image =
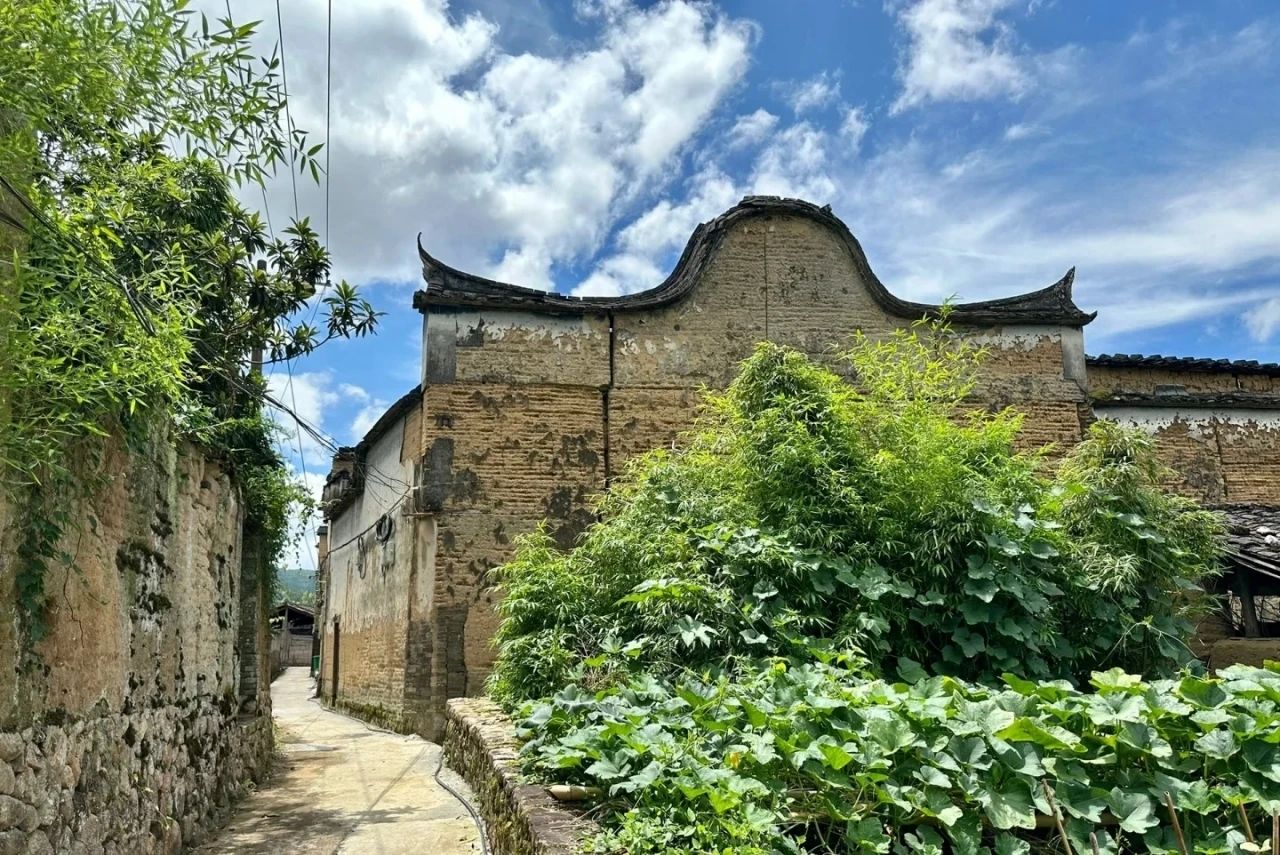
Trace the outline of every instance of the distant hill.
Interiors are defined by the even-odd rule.
[[[315,604],[315,580],[314,573],[307,568],[281,569],[278,575],[279,580],[276,598],[277,603],[287,600],[297,604],[310,606]]]

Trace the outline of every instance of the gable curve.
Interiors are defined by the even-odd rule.
[[[829,206],[819,206],[803,200],[768,196],[748,196],[728,211],[695,229],[670,276],[655,288],[619,297],[575,297],[500,282],[453,268],[428,253],[418,235],[418,247],[426,288],[415,293],[412,305],[424,313],[431,307],[504,308],[554,315],[580,315],[608,312],[621,313],[654,309],[680,302],[694,290],[729,232],[737,225],[759,217],[785,215],[811,220],[832,233],[847,251],[852,264],[874,301],[889,315],[912,320],[940,313],[941,305],[904,300],[893,295],[875,275],[861,246],[846,224],[833,214]],[[995,300],[952,304],[951,320],[971,324],[1043,324],[1081,327],[1094,319],[1096,312],[1086,313],[1073,303],[1072,292],[1075,269],[1070,269],[1058,282],[1033,292]]]

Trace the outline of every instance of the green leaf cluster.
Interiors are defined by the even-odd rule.
[[[185,436],[232,460],[254,517],[273,549],[284,542],[289,508],[301,498],[277,455],[241,461],[241,445],[221,445],[223,437],[253,433],[253,445],[271,445],[271,427],[262,417],[264,391],[254,365],[291,360],[332,339],[372,333],[379,314],[346,282],[327,287],[331,260],[306,217],[272,235],[270,226],[236,199],[237,188],[262,182],[287,163],[318,179],[317,146],[288,121],[280,56],[256,57],[249,46],[257,24],[203,18],[184,0],[25,0],[0,4],[0,251],[0,486],[21,514],[18,579],[27,640],[37,640],[43,631],[44,571],[51,561],[69,561],[59,546],[69,532],[66,507],[91,494],[105,476],[98,462],[107,437]]]
[[[634,853],[913,852],[1018,852],[1058,844],[1052,832],[1036,827],[1053,814],[1044,787],[1050,788],[1075,852],[1090,852],[1089,834],[1097,833],[1101,851],[1178,852],[1163,797],[1172,795],[1184,833],[1200,852],[1240,852],[1247,839],[1239,809],[1243,805],[1262,834],[1280,801],[1280,672],[1235,665],[1216,679],[1191,676],[1148,682],[1117,669],[1093,674],[1089,692],[1065,682],[1032,682],[1006,674],[1003,687],[989,687],[944,676],[893,684],[846,666],[778,659],[757,662],[730,675],[691,675],[667,682],[644,675],[595,694],[571,684],[549,700],[525,704],[519,719],[527,767],[541,778],[598,787],[606,799],[599,849]]]
[[[542,531],[527,538],[498,576],[505,592],[491,694],[508,704],[550,695],[573,679],[597,687],[642,670],[657,677],[764,656],[866,657],[875,673],[910,678],[932,672],[988,682],[1009,671],[1031,679],[1086,679],[1093,670],[1117,666],[1148,674],[1169,673],[1191,660],[1185,644],[1199,597],[1197,582],[1216,567],[1218,518],[1166,493],[1149,439],[1100,422],[1050,478],[1045,455],[1017,450],[1020,416],[1010,410],[992,413],[971,404],[973,384],[983,354],[935,320],[878,341],[860,339],[846,355],[847,379],[782,346],[761,344],[726,393],[710,395],[698,426],[676,451],[658,451],[639,460],[601,502],[599,522],[566,554]]]

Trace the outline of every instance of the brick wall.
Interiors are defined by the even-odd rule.
[[[427,735],[438,734],[447,698],[480,693],[493,660],[494,598],[488,572],[511,556],[514,539],[545,519],[553,536],[567,548],[592,520],[592,497],[639,452],[670,443],[691,423],[704,387],[724,387],[759,340],[769,339],[793,346],[841,371],[844,367],[834,350],[848,345],[857,331],[879,336],[909,324],[911,317],[888,312],[873,294],[868,272],[838,233],[808,217],[760,216],[729,227],[703,262],[695,287],[680,300],[647,309],[552,313],[483,306],[428,305],[424,313],[424,364],[421,432],[423,497],[437,524],[430,604],[423,623],[410,682],[423,697]],[[1027,414],[1027,442],[1073,444],[1080,437],[1080,409],[1086,401],[1078,364],[1083,355],[1078,325],[1012,323],[1005,326],[960,324],[962,331],[983,341],[993,354],[979,394],[994,406],[1021,406]]]

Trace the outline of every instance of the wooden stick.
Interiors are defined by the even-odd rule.
[[[1237,804],[1242,821],[1243,828],[1250,843],[1256,843],[1256,839],[1251,826],[1246,809],[1243,803]]]
[[[1272,819],[1272,831],[1271,835],[1272,855],[1280,855],[1280,813],[1273,812]]]
[[[1097,837],[1095,832],[1090,832],[1090,844],[1093,855],[1100,855],[1100,852]]]
[[[1179,820],[1176,813],[1174,802],[1170,793],[1166,791],[1164,795],[1165,802],[1171,819],[1172,824],[1182,855],[1189,855],[1189,853]],[[1273,855],[1280,855],[1280,853],[1273,853]]]
[[[1045,794],[1051,809],[1051,813],[1064,846],[1066,855],[1074,855],[1070,842],[1066,834],[1062,819],[1052,792],[1051,788],[1046,780],[1041,779],[1042,788]]]

